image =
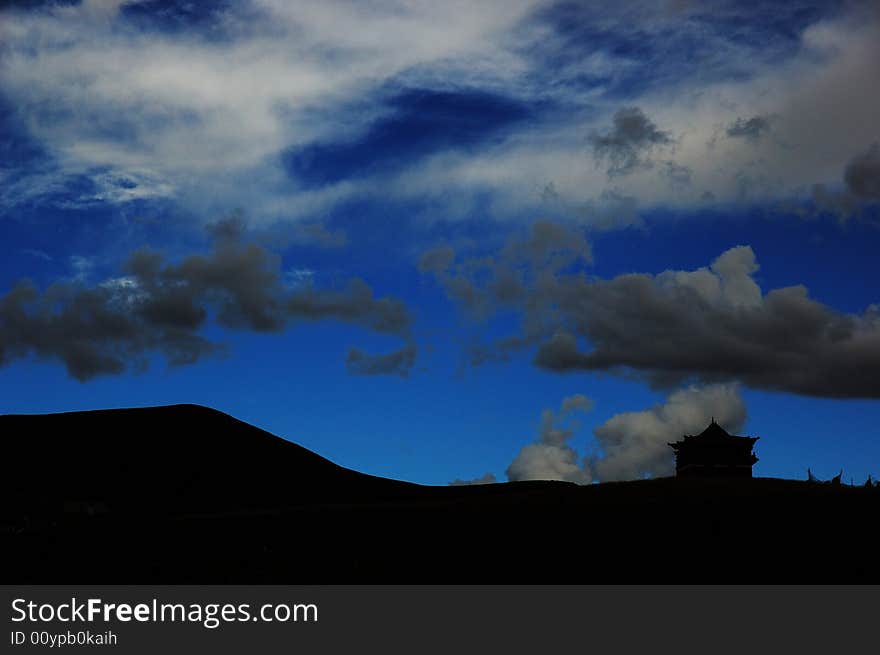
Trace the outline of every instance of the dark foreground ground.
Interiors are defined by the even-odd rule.
[[[775,479],[719,480],[661,479],[580,487],[564,483],[516,483],[466,487],[426,487],[363,475],[338,466],[302,448],[214,410],[193,406],[0,417],[0,461],[2,465],[0,528],[0,578],[5,583],[289,583],[880,583],[880,490]]]

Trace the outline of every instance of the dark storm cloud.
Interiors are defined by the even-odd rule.
[[[880,397],[880,390],[875,382],[880,370],[880,316],[874,307],[859,316],[841,314],[809,297],[804,286],[775,289],[763,296],[751,275],[757,268],[751,248],[741,247],[724,252],[708,270],[668,272],[657,276],[630,274],[607,280],[570,279],[559,285],[557,301],[566,320],[558,333],[539,349],[535,363],[546,369],[561,372],[577,370],[632,372],[659,386],[674,386],[690,379],[705,382],[737,380],[751,387],[830,397]],[[588,350],[578,348],[578,337],[591,344]]]
[[[40,359],[59,359],[64,362],[70,375],[80,380],[86,380],[99,375],[121,373],[131,364],[137,365],[147,350],[160,350],[175,364],[197,359],[213,351],[215,346],[187,330],[153,328],[146,326],[115,302],[113,289],[107,288],[88,288],[68,283],[56,283],[41,293],[30,281],[21,281],[0,300],[0,365],[33,353]]]
[[[505,265],[516,271],[522,287],[516,298],[507,304],[522,314],[521,332],[475,348],[472,363],[506,359],[513,351],[539,344],[534,363],[553,372],[600,371],[645,379],[657,387],[671,388],[686,382],[740,382],[751,387],[821,397],[880,398],[880,309],[874,304],[860,314],[843,314],[809,297],[806,287],[794,286],[763,292],[753,278],[758,266],[750,246],[740,246],[724,252],[708,267],[692,271],[667,271],[657,275],[625,274],[607,280],[561,269],[532,268],[521,259],[518,267],[510,259]],[[493,307],[491,287],[492,274],[501,265],[493,259],[487,276],[476,275],[468,259],[457,263],[450,272],[438,276],[450,296],[461,300],[460,288],[469,288],[468,298],[482,299],[484,307]]]
[[[171,364],[190,364],[223,348],[199,335],[212,312],[219,324],[230,328],[263,332],[278,332],[296,320],[337,320],[409,339],[405,350],[414,359],[416,349],[409,341],[410,318],[402,302],[391,298],[375,298],[367,283],[354,278],[344,290],[290,289],[282,284],[280,257],[255,244],[244,242],[236,221],[224,221],[212,227],[213,249],[207,254],[190,255],[177,263],[168,263],[162,253],[142,249],[131,254],[125,265],[125,275],[89,287],[81,282],[57,282],[41,293],[30,281],[21,281],[0,300],[0,365],[32,354],[41,359],[61,359],[71,376],[82,381],[104,374],[120,373],[131,367],[144,367],[151,352],[161,352]]]
[[[628,107],[618,110],[613,117],[613,127],[604,134],[593,133],[589,138],[597,162],[608,161],[607,171],[609,176],[626,175],[639,168],[650,164],[650,153],[656,146],[667,145],[674,143],[669,133],[661,130],[637,107]]]
[[[395,375],[406,378],[416,361],[417,350],[414,343],[409,343],[399,349],[387,354],[372,355],[357,348],[351,348],[348,353],[346,363],[349,373],[357,375]]]
[[[758,115],[747,119],[739,118],[728,126],[726,129],[727,136],[733,138],[744,138],[752,140],[756,140],[767,133],[771,127],[770,117]]]

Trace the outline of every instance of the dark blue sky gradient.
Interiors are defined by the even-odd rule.
[[[106,18],[64,13],[63,30],[0,46],[0,301],[23,278],[43,290],[58,281],[93,288],[124,275],[129,254],[145,246],[174,263],[212,251],[205,225],[239,216],[245,240],[279,255],[281,281],[340,291],[353,277],[366,281],[376,296],[401,300],[413,321],[408,331],[371,330],[369,323],[295,317],[279,332],[235,331],[210,320],[199,333],[225,350],[190,366],[173,366],[149,351],[147,371],[76,381],[58,360],[13,356],[0,367],[0,412],[5,414],[201,402],[298,442],[340,464],[382,476],[440,485],[490,472],[505,481],[505,469],[524,445],[534,441],[545,409],[557,409],[564,397],[582,393],[595,402],[569,444],[581,455],[600,454],[592,429],[624,412],[639,412],[664,402],[675,389],[653,389],[633,376],[589,372],[554,373],[534,365],[536,346],[514,352],[508,360],[469,366],[467,350],[522,331],[521,314],[501,311],[483,322],[467,316],[432,275],[419,271],[419,260],[432,247],[452,246],[460,261],[476,257],[502,258],[504,244],[526,237],[537,219],[551,220],[584,236],[592,247],[593,262],[574,269],[605,280],[621,274],[695,271],[735,246],[750,245],[760,267],[753,277],[764,292],[804,284],[811,297],[836,311],[859,316],[879,301],[880,198],[856,197],[843,183],[844,164],[880,138],[877,126],[858,124],[860,142],[841,155],[823,135],[838,129],[845,142],[857,127],[828,119],[802,142],[790,143],[779,135],[812,107],[796,104],[791,116],[779,110],[763,140],[724,140],[732,119],[771,114],[762,103],[794,68],[793,60],[817,65],[834,57],[832,48],[810,51],[803,35],[823,25],[834,35],[837,22],[862,6],[827,2],[716,3],[678,13],[645,2],[593,11],[588,3],[537,3],[515,21],[495,23],[479,37],[487,41],[498,38],[488,57],[479,43],[450,52],[429,49],[409,59],[418,37],[387,53],[384,42],[424,26],[413,18],[417,8],[377,24],[388,33],[353,37],[303,13],[301,25],[312,26],[320,38],[249,3],[130,2]],[[755,475],[804,478],[808,466],[820,477],[880,475],[880,403],[876,399],[830,399],[739,387],[749,414],[742,433],[760,436]],[[352,375],[345,363],[350,348],[383,355],[414,343],[419,353],[408,375]],[[815,151],[830,153],[832,172],[811,169],[779,191],[757,166]],[[642,107],[649,124],[669,135],[669,143],[648,142],[643,135],[613,131],[615,111]],[[0,19],[52,21],[61,3],[2,3]],[[635,220],[590,221],[606,197],[633,197]],[[638,164],[617,178],[595,152],[598,134]],[[771,192],[747,201],[725,194],[730,180],[747,174],[768,182]],[[824,213],[812,202],[811,184],[826,183],[841,206],[858,208],[851,215]],[[657,181],[666,167],[685,162],[693,180],[671,194]],[[115,79],[88,49],[93,41],[107,46]],[[159,45],[193,57],[164,69]],[[286,87],[285,65],[320,90]],[[30,65],[48,42],[66,57],[44,59],[45,69]],[[706,121],[701,101],[745,89],[714,104],[718,119]],[[364,8],[339,30],[381,14],[378,8]],[[48,92],[21,71],[45,70]],[[555,203],[542,190],[551,182],[565,198]],[[218,79],[202,86],[219,56]],[[426,30],[423,40],[454,41]],[[583,188],[564,182],[584,172]],[[295,67],[313,62],[312,78]],[[445,155],[443,171],[429,165]],[[702,147],[702,160],[684,159]]]

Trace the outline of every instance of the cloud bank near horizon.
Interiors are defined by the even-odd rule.
[[[543,409],[536,440],[522,447],[505,471],[508,481],[553,480],[585,484],[669,476],[674,472],[674,456],[667,443],[679,440],[682,436],[701,432],[713,419],[732,434],[743,428],[747,417],[746,407],[737,385],[717,384],[703,387],[692,386],[678,390],[668,396],[665,401],[647,409],[616,414],[594,429],[589,452],[582,454],[573,444],[581,426],[577,417],[591,411],[593,404],[591,400],[580,394],[564,398],[558,410]],[[451,485],[491,483],[497,481],[491,472],[472,480],[454,480]]]

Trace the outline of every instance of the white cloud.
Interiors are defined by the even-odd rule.
[[[449,215],[471,211],[467,198],[488,190],[496,217],[519,216],[545,206],[548,183],[554,190],[553,210],[577,216],[582,222],[602,227],[635,224],[634,206],[700,207],[708,203],[772,202],[807,195],[815,182],[839,188],[845,163],[878,139],[880,30],[877,12],[859,10],[809,26],[789,57],[776,54],[772,42],[760,56],[721,32],[695,32],[705,54],[699,72],[665,71],[661,80],[622,100],[605,81],[586,86],[576,81],[585,76],[612,80],[648,64],[597,46],[569,64],[553,66],[529,53],[535,50],[565,52],[568,39],[534,16],[547,2],[532,0],[440,3],[398,0],[375,3],[257,0],[247,17],[234,11],[218,18],[227,37],[218,43],[191,33],[137,32],[116,18],[121,2],[92,2],[29,13],[8,11],[0,25],[5,50],[0,61],[0,87],[14,101],[31,135],[57,159],[57,170],[40,170],[2,194],[6,205],[60,188],[58,177],[87,176],[97,188],[84,201],[124,202],[144,198],[172,198],[199,212],[245,206],[252,217],[293,217],[317,214],[352,196],[443,198]],[[528,100],[552,101],[562,108],[478,150],[440,152],[384,179],[350,179],[318,189],[305,189],[283,170],[279,153],[286,148],[319,140],[354,138],[384,111],[375,98],[391,82],[440,88],[478,87]],[[674,139],[662,165],[638,167],[612,180],[594,159],[587,138],[593,132],[606,133],[621,106],[639,107],[656,127]],[[601,30],[641,31],[646,39],[661,39],[671,31],[695,29],[684,21],[699,8],[675,10],[636,2],[617,8],[594,8],[593,20]],[[728,138],[725,127],[752,116],[773,116],[773,129],[754,139]],[[608,204],[609,193],[629,199],[625,209]],[[738,61],[739,78],[712,74],[729,68]],[[689,171],[672,180],[669,171]]]
[[[703,267],[693,271],[665,271],[658,276],[658,283],[661,288],[673,290],[677,288],[687,288],[696,292],[701,299],[712,305],[732,307],[757,307],[761,305],[762,291],[751,275],[759,270],[755,254],[750,246],[737,246],[726,251],[713,261],[710,268]]]
[[[742,427],[746,418],[745,404],[736,385],[713,385],[701,388],[692,387],[674,392],[665,402],[647,410],[617,414],[593,431],[603,454],[590,460],[588,466],[596,477],[603,481],[634,479],[648,475],[656,477],[672,475],[673,456],[667,443],[679,440],[684,434],[696,434],[702,431],[713,418],[732,434]]]
[[[505,77],[515,66],[515,57],[500,49],[496,41],[531,8],[529,1],[472,3],[391,2],[367,5],[344,2],[275,2],[260,0],[248,21],[227,15],[224,26],[232,38],[219,44],[192,35],[140,32],[123,26],[115,15],[122,2],[94,2],[31,13],[11,12],[0,23],[0,36],[6,49],[0,62],[3,90],[14,99],[32,137],[44,144],[60,163],[59,175],[87,175],[96,181],[105,200],[118,202],[137,197],[167,196],[198,204],[197,197],[216,195],[221,205],[253,205],[262,197],[271,196],[263,210],[278,213],[295,194],[297,185],[280,171],[279,152],[285,147],[362,128],[378,110],[363,101],[391,78],[408,71],[410,76],[419,76],[419,66],[435,71],[479,69],[491,78]],[[307,198],[301,208],[307,212],[334,200],[333,189]],[[106,183],[120,177],[136,182],[140,192]],[[348,115],[354,103],[357,116]]]
[[[856,12],[819,22],[805,30],[794,52],[785,59],[752,62],[749,53],[716,36],[712,42],[729,60],[740,61],[748,73],[741,79],[695,79],[686,75],[622,101],[594,90],[589,97],[590,111],[564,114],[561,118],[524,129],[495,147],[470,155],[442,154],[413,169],[400,179],[400,193],[445,195],[467,189],[494,190],[500,197],[496,204],[497,216],[542,208],[541,190],[552,184],[554,200],[552,207],[595,227],[623,226],[635,223],[631,209],[610,220],[601,200],[611,189],[641,207],[701,208],[713,203],[728,206],[810,199],[813,184],[841,188],[846,163],[879,139],[880,87],[876,84],[880,54],[880,21],[876,12]],[[676,140],[665,156],[665,166],[644,166],[609,180],[602,162],[595,162],[586,139],[593,131],[606,132],[612,127],[613,115],[624,106],[638,106],[657,127]],[[772,116],[772,127],[753,139],[727,137],[725,129],[744,117]],[[623,70],[632,62],[608,61],[608,70]],[[670,180],[669,169],[689,173]]]
[[[563,399],[558,413],[546,408],[542,414],[538,437],[536,442],[524,446],[508,467],[506,473],[510,481],[537,480],[560,480],[585,484],[591,482],[591,475],[578,463],[579,455],[568,443],[574,435],[578,425],[569,419],[570,415],[577,412],[586,413],[592,409],[592,401],[582,395],[575,395]]]
[[[566,422],[566,417],[573,411],[588,412],[593,403],[583,396],[575,396],[564,399],[560,411],[544,410],[537,440],[523,447],[506,471],[509,480],[559,480],[584,484],[609,481],[668,476],[673,473],[674,457],[668,443],[678,440],[685,434],[696,434],[703,430],[713,418],[724,428],[732,433],[742,428],[747,416],[746,408],[737,385],[718,384],[702,387],[689,387],[670,394],[665,402],[645,410],[616,414],[593,430],[598,452],[582,459],[570,443],[579,425]]]

